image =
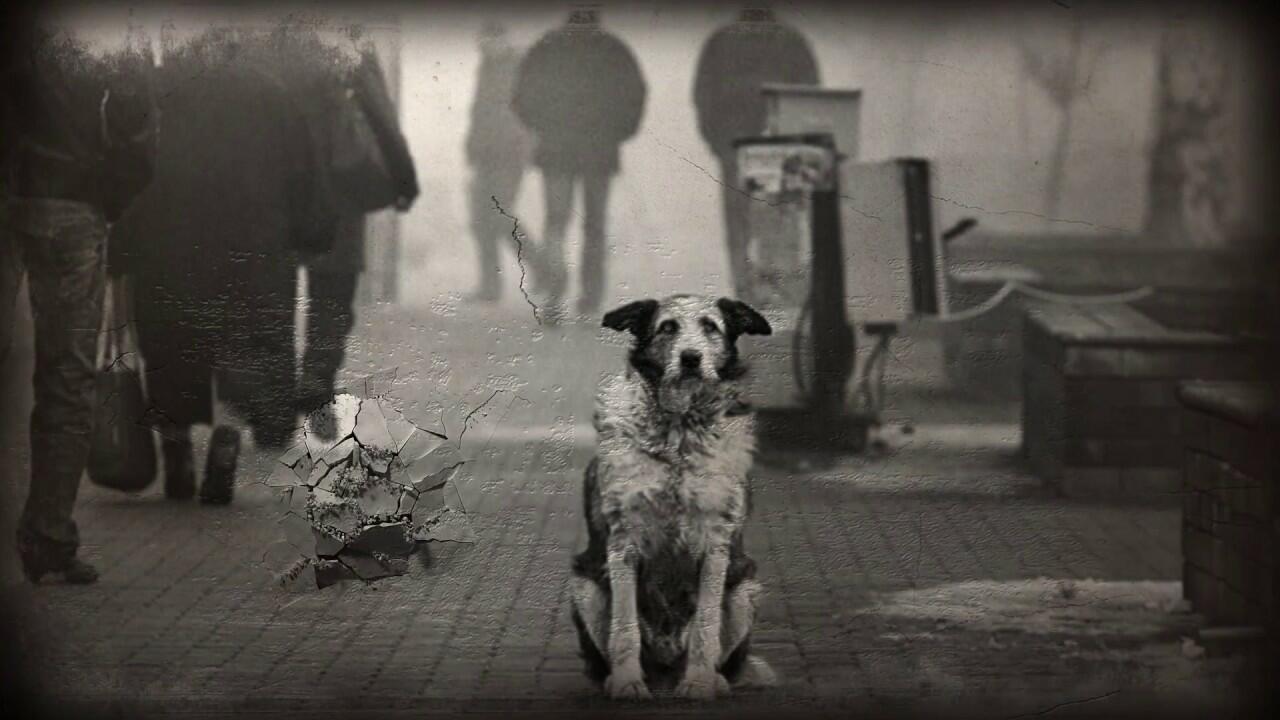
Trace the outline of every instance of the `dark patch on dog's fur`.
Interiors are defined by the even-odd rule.
[[[603,317],[602,322],[603,326],[610,329],[621,331],[628,331],[637,336],[650,328],[654,316],[659,306],[659,302],[654,299],[646,299],[629,303],[606,313]]]
[[[767,320],[754,309],[742,301],[726,298],[721,298],[716,302],[726,322],[726,334],[735,339],[742,334],[769,335],[773,332]]]
[[[585,666],[584,671],[587,677],[593,682],[598,684],[603,683],[610,673],[610,668],[607,660],[591,639],[576,606],[571,609],[571,618],[578,634],[580,649],[579,655],[584,661]]]
[[[630,362],[642,376],[651,383],[655,383],[662,377],[663,368],[648,358],[645,353],[653,336],[653,320],[659,307],[659,301],[652,299],[647,299],[626,304],[605,314],[602,321],[603,326],[613,330],[630,332],[636,339],[630,354]]]
[[[719,377],[723,380],[734,380],[741,379],[747,372],[747,366],[741,362],[738,350],[734,341],[726,338],[726,345],[724,357],[724,361],[717,369]]]
[[[741,334],[772,335],[772,329],[768,322],[755,310],[743,302],[727,298],[722,298],[717,301],[717,305],[721,312],[726,324],[725,343],[725,361],[718,372],[723,381],[739,379],[745,375],[748,368],[740,361],[736,341]]]

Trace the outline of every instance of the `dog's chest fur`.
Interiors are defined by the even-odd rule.
[[[612,535],[625,534],[634,548],[647,558],[671,552],[700,559],[711,546],[726,546],[743,521],[747,510],[745,481],[754,447],[752,421],[750,415],[725,415],[735,399],[733,387],[723,382],[714,392],[697,398],[686,414],[674,415],[660,410],[648,385],[631,371],[604,382],[597,397],[596,419],[600,462],[598,519]]]

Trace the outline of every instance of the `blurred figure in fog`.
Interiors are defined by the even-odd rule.
[[[512,89],[522,56],[507,40],[505,27],[493,20],[484,24],[480,34],[481,57],[465,152],[473,170],[470,187],[470,209],[472,229],[478,252],[480,284],[472,298],[484,302],[494,302],[502,296],[499,247],[511,236],[513,221],[501,213],[511,214],[529,160],[530,138],[512,110]]]
[[[741,188],[733,140],[759,135],[766,129],[766,109],[761,87],[767,83],[819,85],[819,71],[809,43],[798,31],[776,20],[771,10],[766,8],[747,8],[742,11],[737,21],[721,28],[711,35],[703,46],[695,72],[694,101],[701,134],[719,160],[723,177],[722,194],[727,246],[734,289],[738,297],[750,297],[747,257],[748,234],[747,217],[750,199]]]
[[[344,360],[346,342],[355,324],[354,302],[359,278],[365,268],[365,215],[334,203],[312,218],[321,231],[332,235],[331,248],[326,252],[306,252],[301,259],[307,268],[309,302],[298,399],[300,409],[307,414],[333,399],[338,372]],[[374,46],[360,41],[361,32],[357,28],[352,39],[362,45],[352,65],[337,59],[325,59],[323,48],[307,53],[308,41],[315,43],[314,35],[293,35],[301,50],[288,63],[292,77],[309,77],[320,84],[311,90],[302,82],[288,83],[309,118],[315,142],[323,156],[324,130],[328,125],[324,114],[334,112],[328,101],[356,103],[366,118],[396,188],[396,210],[403,212],[410,208],[419,194],[416,172]],[[326,434],[330,427],[316,429]]]
[[[160,136],[155,181],[113,231],[113,271],[133,276],[139,348],[145,360],[150,406],[162,437],[166,496],[187,500],[196,492],[191,426],[213,422],[215,377],[218,396],[246,417],[259,447],[282,447],[295,428],[294,315],[297,264],[296,237],[314,230],[311,189],[316,167],[303,116],[277,73],[277,64],[252,32],[214,28],[164,58],[161,73],[163,131]],[[241,431],[222,423],[213,430],[201,500],[219,504],[231,501]]]
[[[97,571],[78,557],[79,532],[71,515],[91,450],[98,332],[102,322],[104,252],[108,229],[152,178],[156,113],[150,88],[151,54],[139,46],[95,56],[68,30],[45,27],[45,18],[29,13],[5,16],[5,35],[0,51],[0,363],[11,348],[16,296],[23,273],[27,278],[35,333],[34,407],[30,422],[31,482],[17,532],[17,546],[25,576],[34,583],[47,574],[59,574],[66,582],[82,584],[96,581]]]
[[[595,9],[573,10],[566,25],[549,32],[532,47],[521,64],[513,102],[514,111],[538,139],[533,162],[543,170],[546,212],[540,286],[550,295],[552,307],[560,306],[567,279],[563,246],[576,184],[583,188],[583,250],[579,312],[593,315],[599,308],[605,287],[606,217],[610,181],[619,168],[619,145],[636,133],[645,107],[646,89],[637,63],[629,48],[616,37],[600,28]]]

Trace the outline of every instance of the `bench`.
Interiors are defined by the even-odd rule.
[[[1140,498],[1174,502],[1181,487],[1181,456],[1178,382],[1187,379],[1232,380],[1260,378],[1267,367],[1267,346],[1258,340],[1199,331],[1172,330],[1127,305],[1075,305],[1053,304],[1027,308],[1024,321],[1023,404],[1023,453],[1035,473],[1067,497]]]
[[[1182,540],[1184,560],[1183,581],[1184,596],[1211,625],[1268,629],[1273,635],[1280,619],[1280,564],[1275,552],[1280,544],[1280,499],[1277,495],[1276,437],[1280,419],[1275,386],[1261,383],[1188,382],[1180,384],[1179,398],[1183,407],[1183,507]]]

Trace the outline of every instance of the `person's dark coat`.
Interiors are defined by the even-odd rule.
[[[477,77],[475,94],[471,109],[470,123],[465,147],[467,160],[474,167],[497,168],[523,168],[528,162],[532,144],[528,132],[512,110],[513,89],[523,55],[515,48],[505,47],[483,53]]]
[[[399,126],[396,107],[389,94],[380,64],[373,51],[363,52],[355,62],[343,54],[323,45],[313,32],[278,33],[268,50],[277,60],[277,74],[292,94],[296,105],[303,111],[318,169],[329,158],[332,122],[342,103],[355,103],[368,121],[403,206],[407,208],[420,194],[414,162]],[[330,188],[318,177],[312,192],[315,199],[309,229],[320,237],[303,245],[307,247],[328,247],[326,252],[305,254],[303,260],[314,272],[359,273],[365,268],[365,238],[363,216],[352,214],[341,207],[340,199],[327,192]]]
[[[365,52],[356,66],[350,69],[346,82],[342,87],[351,89],[351,96],[340,100],[358,103],[365,115],[374,134],[404,210],[415,201],[420,192],[414,162],[399,124],[397,110],[388,91],[385,77],[374,52]],[[365,269],[365,225],[363,216],[339,215],[333,227],[334,239],[332,249],[327,253],[306,257],[307,266],[316,272],[358,273]]]
[[[613,173],[618,169],[618,146],[637,132],[644,111],[646,88],[638,65],[631,51],[616,37],[595,26],[580,27],[568,25],[549,32],[530,49],[522,63],[516,84],[513,107],[518,117],[536,135],[537,145],[533,160],[539,167],[569,172],[592,171]]]
[[[163,122],[154,181],[111,232],[112,264],[133,277],[139,343],[148,367],[149,390],[156,409],[185,423],[209,421],[211,372],[216,368],[252,378],[253,389],[236,399],[251,406],[252,423],[276,411],[276,426],[291,419],[297,233],[311,232],[315,163],[303,115],[294,98],[253,47],[217,34],[165,59],[161,77],[161,110]]]
[[[732,151],[732,142],[739,138],[759,135],[765,128],[767,117],[761,86],[767,83],[817,85],[820,81],[817,64],[808,42],[797,30],[779,22],[735,22],[716,31],[706,42],[699,57],[695,77],[694,98],[700,133],[718,156]]]
[[[179,284],[192,296],[215,294],[225,283],[226,275],[260,262],[288,262],[295,235],[310,227],[314,198],[308,177],[317,167],[301,109],[282,81],[268,72],[247,52],[214,48],[221,40],[209,39],[166,59],[161,71],[161,106],[164,128],[159,140],[155,180],[121,222],[122,243],[117,257],[128,269],[155,273],[159,281]]]
[[[397,109],[388,92],[386,79],[375,53],[368,50],[362,54],[360,63],[353,69],[350,81],[354,99],[359,103],[367,118],[381,150],[399,197],[407,206],[420,194],[413,159],[399,125]]]

